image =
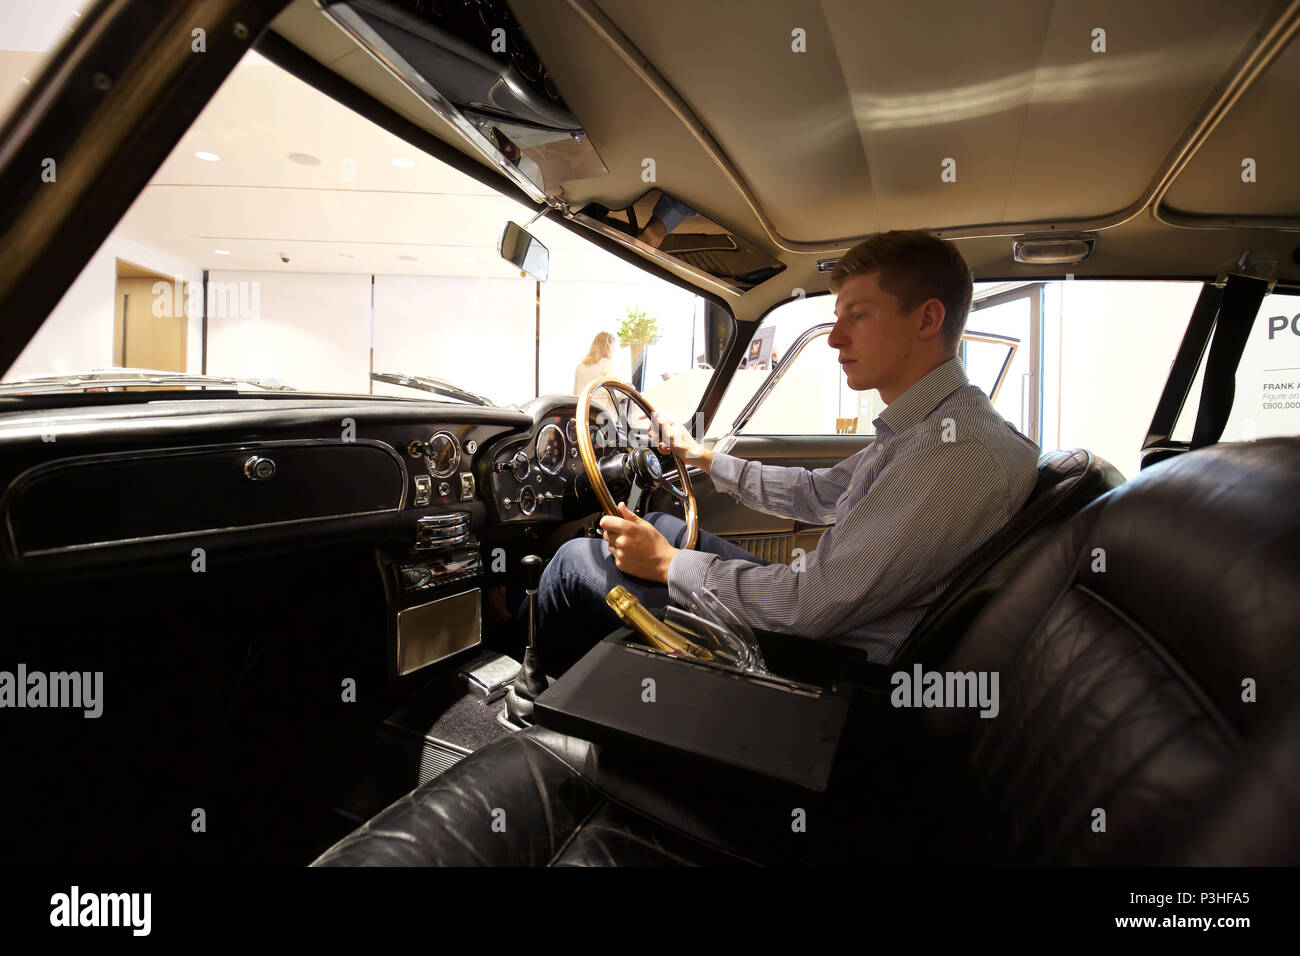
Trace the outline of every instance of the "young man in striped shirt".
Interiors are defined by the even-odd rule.
[[[972,299],[972,274],[955,246],[924,231],[892,231],[861,242],[837,262],[830,279],[836,323],[828,338],[853,390],[877,389],[887,406],[875,421],[875,441],[834,467],[812,470],[761,464],[705,449],[680,425],[660,416],[651,439],[709,474],[715,486],[753,510],[830,527],[799,564],[769,563],[701,529],[695,551],[678,549],[686,528],[681,518],[656,512],[642,519],[620,505],[620,516],[601,517],[602,539],[580,538],[561,545],[544,571],[538,596],[538,653],[547,672],[559,673],[620,624],[603,597],[620,583],[649,607],[688,606],[691,592],[707,586],[744,621],[758,629],[838,642],[862,649],[873,662],[886,663],[950,581],[956,568],[1022,508],[1036,482],[1039,447],[1002,418],[982,391],[968,382],[957,353]]]

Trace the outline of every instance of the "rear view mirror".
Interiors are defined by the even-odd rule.
[[[539,281],[545,281],[549,273],[549,250],[526,230],[513,222],[507,222],[503,230],[498,249],[502,257]]]

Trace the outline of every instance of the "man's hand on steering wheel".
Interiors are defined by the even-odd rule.
[[[624,502],[618,502],[619,516],[603,515],[599,522],[604,540],[608,543],[618,569],[624,573],[647,580],[666,584],[672,559],[678,552],[654,526],[628,509]]]
[[[685,427],[663,414],[656,411],[649,427],[650,440],[656,449],[664,454],[679,453],[688,464],[699,464],[707,452],[693,437]]]

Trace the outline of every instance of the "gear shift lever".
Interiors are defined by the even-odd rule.
[[[538,664],[535,646],[536,602],[542,568],[542,559],[537,555],[527,555],[522,560],[524,584],[528,606],[528,640],[521,669],[507,695],[503,716],[506,722],[518,728],[532,724],[533,700],[548,688],[545,676]]]

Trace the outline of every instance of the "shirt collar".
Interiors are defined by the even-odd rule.
[[[957,389],[970,383],[960,360],[955,356],[938,366],[911,386],[892,403],[887,406],[876,420],[877,426],[882,422],[896,435],[906,431],[924,418]]]

